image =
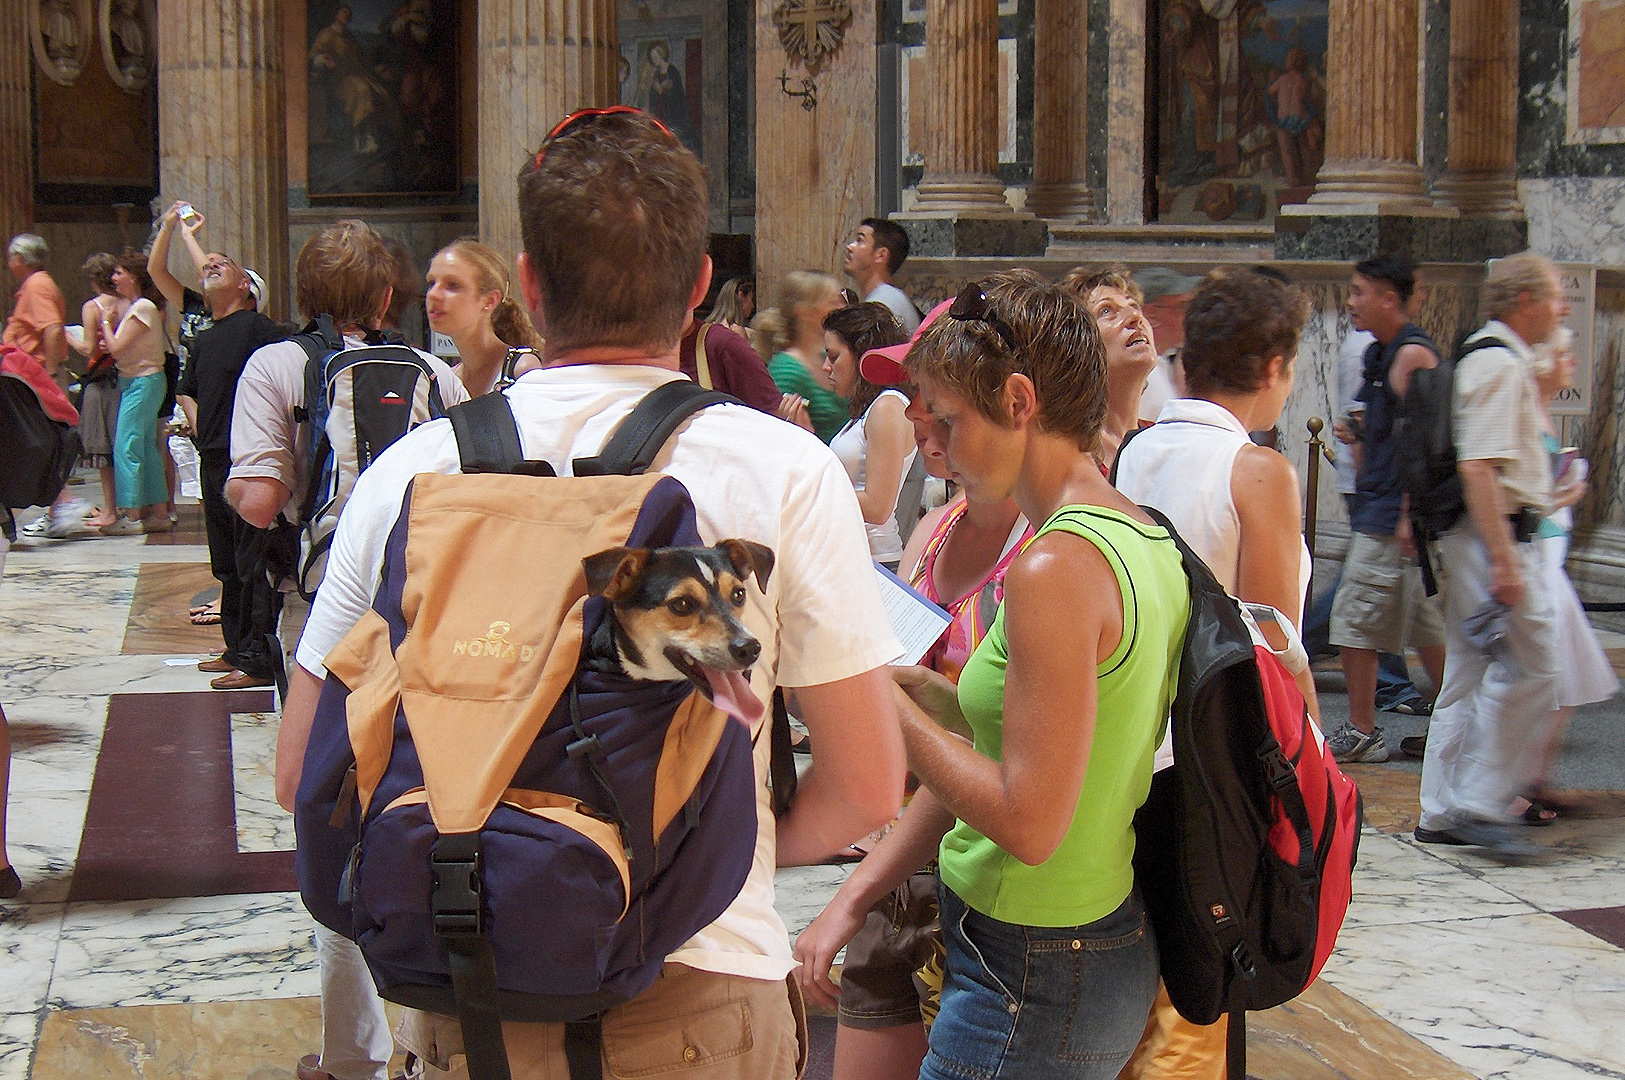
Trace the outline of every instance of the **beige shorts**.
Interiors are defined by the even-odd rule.
[[[806,1064],[807,1028],[799,992],[792,980],[768,981],[716,974],[668,963],[653,986],[633,1000],[606,1012],[603,1022],[603,1074],[606,1080],[657,1076],[674,1080],[795,1080]],[[410,1076],[424,1080],[467,1080],[468,1070],[459,1022],[454,1018],[409,1009],[404,1011],[394,1033],[399,1046],[419,1058]],[[569,1080],[563,1045],[563,1024],[503,1023],[504,1038],[513,1080]]]
[[[1330,641],[1332,645],[1402,654],[1407,645],[1415,647],[1443,646],[1444,640],[1440,596],[1427,597],[1415,558],[1403,554],[1397,539],[1356,532],[1352,536],[1330,618]]]

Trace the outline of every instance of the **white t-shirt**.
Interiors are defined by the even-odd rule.
[[[900,391],[889,389],[882,392],[858,420],[850,421],[831,439],[829,446],[844,467],[856,492],[866,490],[868,442],[866,424],[876,405],[887,397],[894,397],[907,406],[908,398]],[[896,496],[893,497],[894,511],[886,521],[878,524],[865,522],[871,557],[876,561],[892,563],[900,559],[903,546],[895,510]],[[911,445],[903,459],[899,480],[904,479],[917,453],[917,446]]]
[[[920,315],[907,295],[889,282],[882,282],[864,298],[865,302],[879,302],[889,308],[897,318],[906,334],[912,336],[920,323]]]
[[[656,458],[652,468],[683,482],[696,506],[698,529],[706,544],[733,537],[753,540],[774,549],[776,560],[765,594],[753,586],[743,620],[764,645],[751,685],[765,703],[775,685],[804,686],[837,681],[886,665],[901,652],[882,607],[852,486],[833,453],[809,433],[745,406],[714,406],[691,418]],[[359,479],[336,531],[324,580],[296,653],[300,667],[322,676],[324,659],[369,607],[381,572],[384,549],[410,479],[419,472],[457,473],[457,445],[449,420],[425,424],[390,447]],[[670,370],[639,366],[577,365],[529,372],[508,392],[527,458],[548,460],[565,476],[572,458],[594,455],[645,392],[681,376]],[[756,739],[757,838],[754,862],[744,890],[725,913],[669,959],[698,969],[767,980],[781,980],[793,967],[786,928],[774,909],[775,827],[768,783],[769,739]]]
[[[1344,338],[1339,349],[1337,417],[1342,417],[1348,414],[1365,411],[1364,403],[1355,399],[1364,384],[1364,357],[1368,347],[1376,341],[1375,336],[1368,331],[1352,331]],[[1332,436],[1329,440],[1332,444],[1338,492],[1346,495],[1357,492],[1357,467],[1353,447]]]
[[[282,341],[263,346],[251,355],[238,382],[231,426],[231,467],[229,478],[267,478],[279,481],[293,494],[283,515],[295,522],[303,500],[308,479],[309,427],[295,419],[295,410],[304,406],[307,353],[296,341]],[[447,407],[469,399],[469,394],[453,370],[439,358],[415,349],[434,371],[442,403]],[[366,343],[358,337],[344,337],[346,349],[361,347]]]

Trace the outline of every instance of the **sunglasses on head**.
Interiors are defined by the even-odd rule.
[[[1019,352],[1014,334],[1010,327],[990,311],[990,302],[982,282],[973,282],[966,285],[957,296],[947,312],[948,316],[958,321],[985,323],[994,329],[1013,352]]]
[[[616,105],[602,108],[584,108],[569,113],[548,133],[535,155],[532,168],[540,168],[548,146],[554,141],[574,128],[600,117],[621,114],[645,116],[669,138],[676,142],[676,137],[666,125],[650,114],[633,106]]]

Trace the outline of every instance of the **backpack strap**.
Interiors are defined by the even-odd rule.
[[[1122,454],[1132,440],[1139,434],[1148,428],[1136,425],[1124,434],[1119,446],[1108,475],[1108,482],[1112,487],[1116,488]]]
[[[714,389],[714,383],[711,373],[706,346],[706,339],[708,335],[710,324],[702,324],[696,338],[696,377],[695,382],[702,388],[708,390]]]
[[[676,379],[650,391],[616,429],[598,456],[575,459],[571,465],[575,476],[640,475],[646,472],[666,442],[680,425],[693,414],[713,404],[740,402],[730,395],[704,388],[686,379]]]
[[[454,428],[462,473],[509,473],[524,459],[516,422],[507,398],[502,393],[490,393],[454,406],[445,413]]]

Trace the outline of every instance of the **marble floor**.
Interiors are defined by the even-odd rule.
[[[25,884],[20,898],[0,905],[0,1080],[90,1077],[285,1078],[318,1038],[317,981],[308,920],[293,889],[291,823],[271,799],[270,764],[276,725],[269,692],[213,693],[195,666],[219,638],[186,623],[186,608],[210,586],[200,535],[188,529],[155,544],[139,537],[27,543],[11,551],[0,587],[0,693],[14,738],[8,850]],[[1250,1018],[1250,1075],[1271,1080],[1481,1077],[1512,1080],[1625,1077],[1625,795],[1594,792],[1586,816],[1561,821],[1540,835],[1553,855],[1538,866],[1504,867],[1461,849],[1420,846],[1409,835],[1418,809],[1414,767],[1354,766],[1368,809],[1353,906],[1323,978],[1295,1002]],[[805,925],[844,878],[842,867],[811,867],[780,873],[777,903],[794,931]]]

